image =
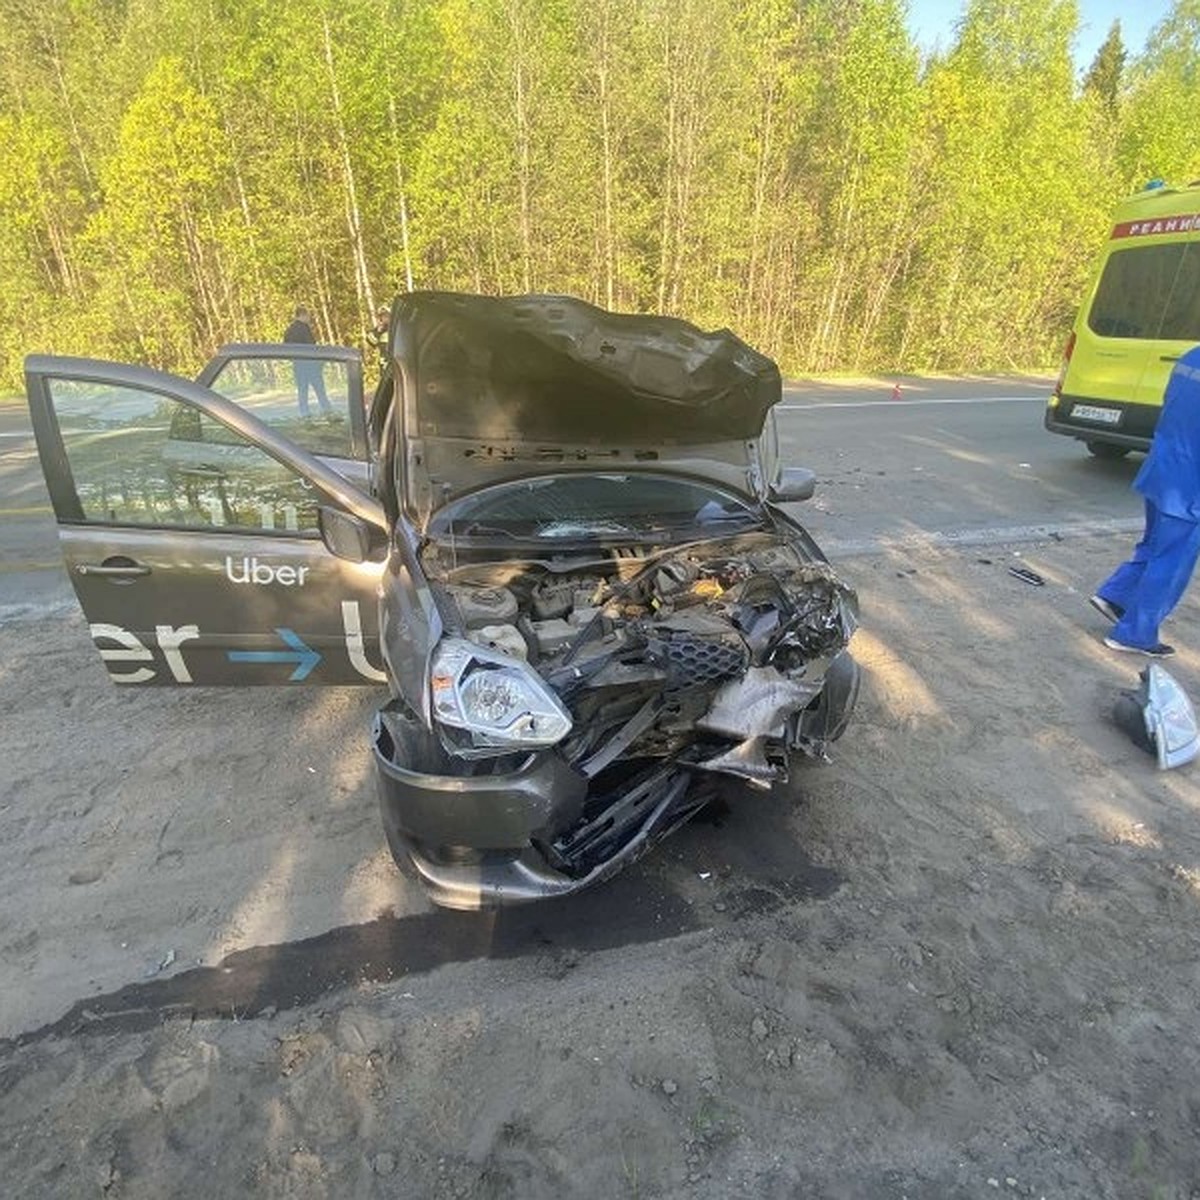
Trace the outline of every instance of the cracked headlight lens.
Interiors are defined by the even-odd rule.
[[[572,722],[569,713],[531,668],[517,660],[483,648],[465,640],[451,637],[441,640],[433,656],[430,683],[434,716],[443,724],[470,732],[479,743],[491,746],[531,747],[555,745],[571,730]]]

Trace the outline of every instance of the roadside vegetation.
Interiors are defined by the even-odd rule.
[[[678,313],[706,326],[730,325],[793,372],[999,368],[1056,361],[1112,203],[1156,176],[1183,183],[1200,175],[1193,115],[1200,110],[1200,0],[1178,0],[1139,58],[1127,56],[1116,26],[1088,70],[1077,74],[1071,52],[1079,18],[1073,0],[970,0],[939,54],[923,58],[905,30],[902,0],[291,0],[0,0],[0,389],[17,385],[23,353],[39,350],[128,358],[191,371],[222,341],[277,339],[295,303],[311,307],[322,340],[362,344],[377,306],[411,286],[493,292],[566,291],[616,309]]]

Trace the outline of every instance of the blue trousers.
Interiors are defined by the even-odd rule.
[[[308,418],[309,414],[308,394],[310,389],[315,393],[322,413],[329,414],[331,410],[324,382],[322,362],[314,361],[295,361],[295,375],[299,407],[302,417]]]
[[[1153,647],[1159,640],[1159,625],[1183,597],[1200,552],[1200,523],[1163,513],[1150,498],[1145,498],[1145,530],[1129,561],[1121,565],[1098,589],[1098,595],[1124,610],[1124,615],[1113,628],[1112,637],[1125,644],[1145,648]]]

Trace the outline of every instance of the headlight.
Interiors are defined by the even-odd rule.
[[[1183,688],[1172,675],[1156,663],[1151,663],[1142,674],[1146,696],[1145,719],[1147,731],[1154,740],[1160,768],[1166,769],[1185,764],[1195,758],[1200,751],[1200,732],[1190,700]]]
[[[571,729],[572,723],[569,713],[530,667],[515,659],[490,651],[465,640],[451,637],[441,640],[433,656],[430,683],[434,716],[443,724],[471,732],[478,744],[514,748],[556,745]]]

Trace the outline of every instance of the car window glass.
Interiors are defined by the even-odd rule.
[[[1130,339],[1200,340],[1200,247],[1193,243],[1174,242],[1119,250],[1112,253],[1105,265],[1088,317],[1089,328],[1101,336]]]
[[[317,526],[316,496],[301,478],[236,433],[193,408],[156,392],[87,381],[51,379],[48,386],[78,496],[86,520],[101,523],[169,527],[315,533]]]
[[[208,387],[239,405],[298,445],[312,453],[336,457],[353,457],[349,418],[350,384],[347,364],[342,361],[293,359],[282,354],[277,357],[231,358],[216,375]]]

